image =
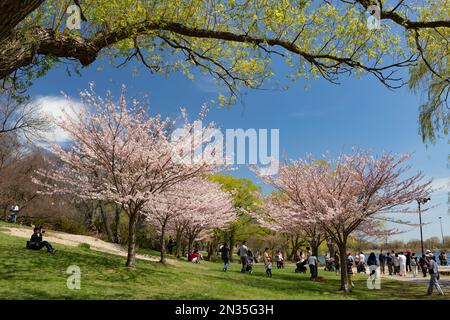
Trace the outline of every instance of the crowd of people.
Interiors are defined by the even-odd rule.
[[[444,295],[443,291],[439,283],[439,275],[438,264],[433,253],[429,250],[420,258],[413,252],[409,250],[397,252],[393,251],[386,253],[381,250],[378,256],[372,251],[366,259],[366,255],[362,252],[356,253],[353,256],[349,251],[346,255],[346,269],[348,284],[351,288],[355,287],[353,280],[354,270],[355,268],[357,273],[367,274],[375,280],[380,274],[386,275],[406,277],[408,273],[412,273],[412,277],[417,277],[419,270],[423,273],[423,277],[430,276],[430,279],[427,293],[431,295],[435,287],[439,295]],[[296,273],[306,273],[309,266],[310,278],[313,281],[317,281],[318,277],[319,261],[317,256],[308,246],[305,252],[301,251],[296,254]],[[284,269],[284,258],[281,251],[277,250],[273,258],[271,255],[269,248],[265,247],[261,260],[264,266],[267,277],[272,277],[272,264],[274,260],[278,269]],[[258,255],[254,257],[245,240],[236,252],[240,259],[242,273],[251,273],[253,263],[259,259]],[[335,271],[336,275],[340,274],[341,264],[339,253],[336,251],[333,257],[325,255],[325,270],[330,271]],[[221,247],[222,257],[224,264],[223,271],[227,271],[230,261],[230,250],[226,243]],[[443,266],[447,265],[447,256],[444,251],[439,254],[440,265]]]
[[[365,261],[365,255],[361,252],[353,257],[351,253],[347,253],[347,270],[348,282],[350,286],[355,287],[352,279],[354,265],[358,273],[366,272],[366,263],[369,268],[371,277],[376,277],[377,268],[381,274],[393,276],[397,275],[401,277],[406,277],[407,273],[411,273],[413,278],[417,277],[419,270],[421,271],[424,277],[430,276],[429,286],[427,292],[431,296],[435,287],[439,295],[444,295],[439,283],[439,273],[438,266],[435,255],[428,249],[420,258],[412,251],[402,252],[404,251],[396,252],[393,249],[391,252],[385,253],[381,250],[377,258],[374,252],[371,252],[367,260],[367,264]],[[441,252],[439,258],[441,266],[447,265],[447,257],[445,252]]]

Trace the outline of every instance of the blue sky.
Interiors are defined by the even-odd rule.
[[[432,202],[435,207],[424,216],[424,237],[440,236],[438,217],[442,215],[445,235],[450,235],[450,217],[447,213],[447,184],[450,174],[447,159],[449,146],[444,138],[435,144],[426,146],[422,143],[418,127],[418,106],[422,98],[413,94],[406,88],[390,91],[370,75],[360,78],[348,77],[343,78],[340,85],[334,85],[322,79],[310,81],[306,90],[304,81],[290,82],[289,90],[258,90],[248,91],[243,103],[239,102],[228,109],[219,109],[213,105],[207,119],[216,122],[222,129],[275,128],[280,130],[280,153],[285,152],[288,158],[297,158],[309,153],[319,156],[328,151],[335,155],[343,150],[347,151],[354,147],[360,147],[379,154],[384,151],[399,153],[414,153],[411,163],[414,171],[421,170],[429,177],[435,180],[437,185],[446,188],[432,195]],[[217,93],[226,89],[217,88],[209,77],[197,76],[193,82],[178,74],[172,74],[168,77],[152,74],[139,65],[140,73],[133,76],[132,65],[118,70],[102,62],[97,62],[89,67],[81,69],[81,76],[68,76],[64,68],[53,69],[44,77],[36,81],[31,91],[32,97],[45,102],[49,97],[59,97],[61,91],[77,99],[79,91],[87,88],[90,81],[95,82],[97,94],[104,95],[106,88],[118,93],[122,84],[126,84],[130,96],[147,94],[149,98],[151,112],[166,115],[178,114],[179,107],[186,107],[191,115],[196,115],[203,104],[217,97]],[[278,61],[273,67],[278,79],[286,83],[283,76],[289,69]],[[405,240],[419,237],[419,229],[393,237]],[[233,172],[236,176],[255,178],[245,167]],[[410,221],[418,222],[417,216],[410,216]],[[98,70],[100,66],[104,66],[103,71]]]

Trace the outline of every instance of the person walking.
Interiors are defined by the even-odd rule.
[[[336,250],[334,257],[334,265],[336,273],[336,275],[339,275],[340,267],[340,256],[338,252]]]
[[[371,265],[372,267],[374,266],[378,266],[378,264],[375,253],[373,252],[372,251],[369,255],[369,256],[367,260],[367,264],[370,268]]]
[[[169,239],[167,245],[167,249],[169,254],[172,254],[173,252],[174,245],[174,241],[171,235],[170,234]]]
[[[277,269],[282,269],[284,266],[284,260],[281,250],[278,250],[276,253],[275,258],[277,266]]]
[[[246,241],[243,241],[241,246],[239,248],[237,254],[239,255],[242,265],[242,267],[241,272],[245,274],[248,260],[248,248],[246,245]]]
[[[228,270],[230,259],[230,249],[228,246],[227,242],[226,241],[220,249],[222,259],[224,264],[223,269],[224,273],[225,272]]]
[[[10,222],[16,224],[17,220],[17,216],[19,211],[19,206],[17,205],[13,205],[10,209]]]
[[[310,270],[311,275],[310,279],[313,281],[316,281],[317,279],[318,264],[318,260],[314,253],[311,253],[311,254],[308,259],[308,262]]]
[[[282,253],[279,249],[278,255],[279,259],[278,258],[279,264],[278,270],[279,269],[284,269],[284,258]]]
[[[439,284],[439,276],[437,263],[435,262],[434,257],[432,253],[431,253],[426,256],[426,263],[430,276],[430,280],[427,292],[428,295],[432,295],[435,286],[437,290],[439,295],[444,295],[444,294]]]
[[[427,256],[422,254],[421,258],[419,260],[419,265],[422,271],[423,275],[424,278],[425,276],[426,278],[427,274],[426,260],[425,257]]]
[[[396,275],[400,273],[400,261],[399,254],[397,253],[395,253],[393,258],[394,262],[394,275]]]
[[[270,255],[269,254],[269,248],[266,247],[263,254],[263,262],[265,267],[266,275],[271,278],[272,276],[272,259]]]
[[[347,267],[347,277],[348,285],[354,288],[354,284],[352,280],[353,274],[353,269],[354,259],[351,253],[347,253],[347,259],[346,263]]]
[[[388,252],[388,254],[386,256],[386,263],[388,267],[388,269],[389,275],[393,275],[394,271],[394,259],[393,254]]]
[[[365,257],[364,253],[361,251],[359,255],[359,268],[358,273],[363,272],[361,273],[365,273],[366,270],[365,265],[366,264]]]
[[[378,257],[380,269],[381,274],[383,274],[384,276],[385,272],[386,256],[383,252],[383,250],[380,250],[379,257]]]
[[[369,278],[370,278],[372,282],[372,286],[375,287],[375,283],[377,278],[377,272],[378,264],[375,253],[373,252],[371,252],[367,260],[367,264],[369,268]]]
[[[406,276],[406,270],[407,259],[403,252],[400,252],[398,256],[399,264],[399,275],[402,276]]]
[[[411,268],[414,279],[417,276],[418,268],[419,265],[417,257],[415,253],[412,253],[411,258]]]
[[[412,271],[411,266],[411,252],[408,250],[405,255],[406,259],[406,272],[410,272]]]
[[[439,254],[440,265],[443,266],[447,266],[447,255],[445,251],[441,251],[440,256]]]

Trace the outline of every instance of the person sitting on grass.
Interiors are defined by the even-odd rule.
[[[200,263],[200,259],[201,260],[203,259],[201,254],[199,250],[197,249],[195,249],[191,254],[189,258],[189,262],[190,261],[193,263]]]
[[[33,229],[33,233],[31,237],[30,241],[27,242],[27,248],[33,250],[39,250],[45,247],[47,248],[47,252],[54,254],[58,251],[57,250],[53,248],[51,244],[49,242],[45,241],[42,240],[43,236],[42,234],[46,232],[41,229],[43,228],[36,227]]]

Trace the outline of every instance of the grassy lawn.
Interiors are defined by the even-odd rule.
[[[430,299],[425,294],[425,286],[415,284],[383,279],[382,290],[367,290],[364,275],[356,277],[356,287],[351,294],[345,295],[338,292],[339,280],[332,272],[319,271],[319,275],[325,278],[325,282],[311,282],[306,274],[295,274],[292,267],[280,271],[273,269],[273,279],[266,278],[262,264],[256,265],[253,274],[241,274],[239,264],[233,263],[228,273],[221,272],[221,264],[206,262],[196,265],[183,261],[174,261],[169,266],[147,261],[137,260],[137,269],[129,270],[124,267],[125,258],[81,248],[55,245],[60,251],[55,255],[48,254],[44,248],[40,251],[25,250],[25,239],[2,234],[0,229],[0,299]],[[69,290],[66,286],[67,277],[66,270],[69,265],[78,265],[81,269],[81,290]],[[449,296],[439,297],[434,294],[431,299],[443,299]]]

